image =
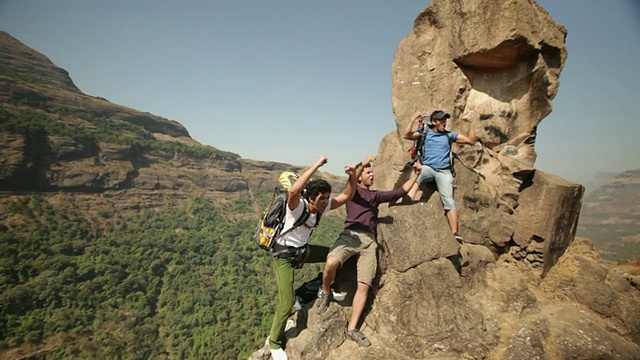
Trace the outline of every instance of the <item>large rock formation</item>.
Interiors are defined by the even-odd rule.
[[[551,101],[558,91],[558,78],[566,57],[564,42],[566,30],[555,22],[544,9],[529,1],[500,1],[490,3],[471,1],[454,2],[434,1],[416,19],[414,31],[399,45],[393,66],[392,100],[398,128],[401,132],[416,110],[429,113],[435,109],[443,109],[453,115],[448,128],[464,133],[473,126],[480,141],[473,146],[458,147],[456,200],[460,207],[461,233],[468,242],[490,246],[497,252],[505,251],[515,242],[535,264],[548,271],[575,233],[582,192],[582,187],[534,171],[536,127],[551,110]],[[383,148],[396,141],[398,150],[384,153],[388,163],[381,188],[391,186],[397,181],[394,175],[406,159],[406,150],[411,144],[392,132],[383,141]],[[562,220],[555,214],[538,210],[556,208],[564,202]],[[537,197],[540,191],[546,192],[556,188],[551,196]],[[528,224],[532,215],[530,209],[536,214],[536,226]],[[536,190],[528,190],[532,185]]]
[[[414,31],[399,44],[393,66],[392,100],[398,130],[382,139],[376,171],[376,189],[391,189],[404,181],[410,171],[406,164],[411,143],[400,136],[415,110],[427,114],[439,108],[453,115],[448,128],[464,133],[473,126],[480,140],[475,146],[455,146],[456,198],[460,213],[461,232],[466,242],[460,246],[451,236],[438,195],[427,188],[418,203],[402,203],[380,208],[379,232],[381,273],[361,327],[374,345],[362,350],[343,335],[350,313],[349,304],[334,304],[320,317],[310,308],[297,315],[300,333],[288,341],[287,352],[294,359],[640,359],[640,314],[637,305],[640,295],[629,276],[598,261],[596,252],[584,243],[573,244],[584,187],[534,169],[536,127],[551,110],[551,102],[558,90],[558,79],[566,57],[564,42],[567,30],[553,21],[549,14],[532,0],[462,1],[435,0],[415,18]],[[338,286],[353,293],[353,266],[344,266]],[[253,359],[268,359],[268,349],[255,352]]]

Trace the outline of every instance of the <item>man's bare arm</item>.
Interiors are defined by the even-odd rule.
[[[322,154],[315,163],[301,174],[300,176],[291,187],[288,192],[288,199],[287,203],[290,211],[298,207],[302,192],[311,178],[312,175],[322,166],[327,163],[327,158]]]
[[[458,134],[458,135],[455,142],[461,144],[474,144],[477,140],[474,124],[470,122],[469,127],[469,129],[467,133],[467,135]]]
[[[413,130],[413,124],[420,119],[423,115],[419,112],[415,112],[410,121],[408,122],[406,127],[403,133],[403,138],[410,140],[415,140],[419,138],[420,136],[419,132]]]

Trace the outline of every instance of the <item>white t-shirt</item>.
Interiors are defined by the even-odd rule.
[[[316,225],[317,213],[310,213],[308,218],[304,225],[299,226],[286,234],[277,241],[280,245],[297,247],[301,247],[306,245],[311,234],[311,230]],[[288,206],[286,207],[285,221],[282,233],[286,232],[294,225],[296,220],[302,215],[304,206],[307,206],[307,199],[301,198],[298,206],[294,210],[290,210]],[[331,209],[333,198],[330,198],[323,214],[327,212]]]

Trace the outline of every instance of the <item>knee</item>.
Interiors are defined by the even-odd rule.
[[[336,258],[332,256],[328,256],[325,265],[325,271],[333,271],[337,269],[340,265],[340,261]]]
[[[369,290],[370,289],[370,285],[364,282],[360,281],[358,281],[357,290],[359,292],[367,294]]]

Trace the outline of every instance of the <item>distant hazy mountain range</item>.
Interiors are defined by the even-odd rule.
[[[603,186],[620,174],[619,172],[613,172],[597,171],[594,175],[593,179],[583,184],[585,187],[585,194],[589,194]]]
[[[600,186],[587,193],[584,198],[578,227],[577,235],[591,239],[602,254],[602,257],[612,260],[627,260],[640,259],[640,169],[617,174],[601,172],[597,173],[593,183],[602,182]]]

